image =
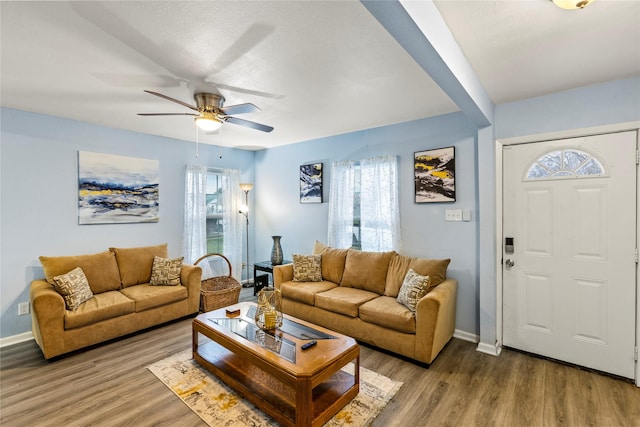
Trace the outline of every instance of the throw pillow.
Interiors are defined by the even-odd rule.
[[[184,257],[181,257],[173,259],[162,258],[157,256],[154,256],[150,281],[150,285],[159,285],[176,286],[181,284],[180,279],[181,268]]]
[[[418,274],[430,277],[430,289],[434,288],[446,279],[446,274],[447,268],[451,259],[438,259],[416,258],[395,254],[390,261],[386,281],[384,295],[390,297],[397,298],[401,286],[408,270],[411,268]]]
[[[402,285],[398,294],[397,301],[405,306],[414,313],[415,313],[418,301],[427,293],[429,289],[430,277],[420,275],[414,272],[413,269],[409,269],[405,277]]]
[[[87,279],[83,271],[80,267],[76,267],[76,268],[65,274],[53,277],[53,284],[55,288],[63,297],[68,310],[75,310],[83,303],[93,297],[93,295]]]
[[[321,264],[321,255],[301,255],[293,254],[293,281],[304,282],[313,282],[322,281]]]

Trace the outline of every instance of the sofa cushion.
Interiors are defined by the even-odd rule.
[[[282,298],[298,301],[313,306],[315,303],[315,296],[317,293],[324,292],[337,287],[337,284],[328,281],[314,282],[298,282],[288,281],[280,284],[280,287]]]
[[[382,295],[385,289],[386,280],[389,263],[396,251],[384,252],[370,252],[353,250],[349,250],[346,257],[345,267],[340,286],[362,289]]]
[[[430,277],[417,274],[410,268],[406,275],[398,295],[397,300],[399,303],[407,307],[411,312],[415,313],[418,301],[430,290]]]
[[[299,282],[315,282],[322,281],[321,262],[321,255],[305,255],[293,254],[293,280]]]
[[[188,292],[186,286],[156,286],[148,284],[140,284],[142,285],[130,286],[124,289],[120,292],[135,303],[134,311],[139,312],[164,305],[183,300],[188,298]]]
[[[360,306],[359,311],[359,317],[363,321],[406,333],[416,333],[416,327],[415,316],[407,307],[397,302],[396,298],[391,297],[381,296],[365,303]]]
[[[384,296],[397,297],[401,286],[407,273],[410,268],[414,270],[417,274],[430,277],[429,291],[446,279],[446,274],[450,259],[439,259],[415,258],[402,255],[396,253],[391,258],[387,275]]]
[[[153,261],[150,282],[151,285],[157,285],[176,286],[181,284],[180,278],[181,268],[184,257],[172,259],[163,258],[155,256]]]
[[[90,288],[86,277],[83,271],[79,266],[66,274],[54,277],[54,288],[62,295],[68,310],[75,310],[83,303],[93,297],[93,294]]]
[[[54,257],[40,256],[39,258],[43,268],[46,280],[52,285],[54,284],[53,277],[65,274],[77,267],[79,267],[83,270],[93,294],[97,294],[108,291],[120,289],[120,277],[115,256],[112,252],[106,251],[100,253],[75,256],[62,256]]]
[[[321,268],[323,280],[330,281],[339,284],[341,281],[344,270],[348,249],[338,249],[327,246],[316,240],[312,253],[321,255]]]
[[[357,317],[359,308],[362,304],[380,296],[376,293],[364,290],[345,287],[340,286],[325,292],[322,292],[315,295],[315,306],[326,310],[352,317]]]
[[[64,321],[65,329],[73,329],[93,324],[105,320],[122,316],[134,312],[134,301],[128,298],[118,291],[109,291],[98,294],[83,304],[76,311],[65,311]]]
[[[154,246],[127,248],[108,248],[115,254],[119,271],[120,280],[123,287],[141,284],[145,284],[150,282],[153,263],[155,255],[162,258],[168,258],[168,244],[162,244]]]

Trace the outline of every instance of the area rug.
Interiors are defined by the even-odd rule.
[[[244,426],[263,427],[279,426],[276,422],[219,380],[214,375],[203,369],[192,358],[192,350],[186,350],[168,358],[159,361],[147,367],[152,373],[170,389],[191,409],[210,426],[240,427]],[[360,393],[324,426],[330,427],[338,426],[363,427],[368,426],[382,410],[403,384],[362,367],[360,367]],[[351,363],[342,369],[352,374],[355,365]]]

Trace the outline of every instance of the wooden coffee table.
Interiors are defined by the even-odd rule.
[[[253,303],[243,302],[226,308],[242,310],[239,317],[227,318],[225,308],[201,314],[193,320],[193,356],[196,361],[281,424],[285,426],[321,426],[359,393],[359,346],[354,339],[285,314],[285,324],[272,335],[258,329],[250,313],[257,305]],[[353,375],[341,369],[353,360],[355,367]],[[314,338],[318,343],[304,351],[299,347]]]

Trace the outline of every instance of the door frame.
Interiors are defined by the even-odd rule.
[[[627,131],[636,131],[637,145],[640,150],[640,121],[632,121],[623,123],[545,133],[514,137],[496,139],[494,148],[495,160],[495,185],[496,239],[495,244],[496,252],[495,256],[496,286],[496,355],[501,353],[503,339],[503,300],[502,296],[503,288],[502,272],[503,212],[503,150],[504,146],[590,136]],[[636,340],[636,348],[640,347],[640,289],[639,285],[640,271],[640,263],[636,263],[636,320],[635,324]],[[636,205],[636,227],[637,231],[636,246],[640,248],[640,196]],[[635,367],[635,385],[640,388],[640,363],[636,360]],[[640,190],[640,173],[636,173],[636,185]]]

